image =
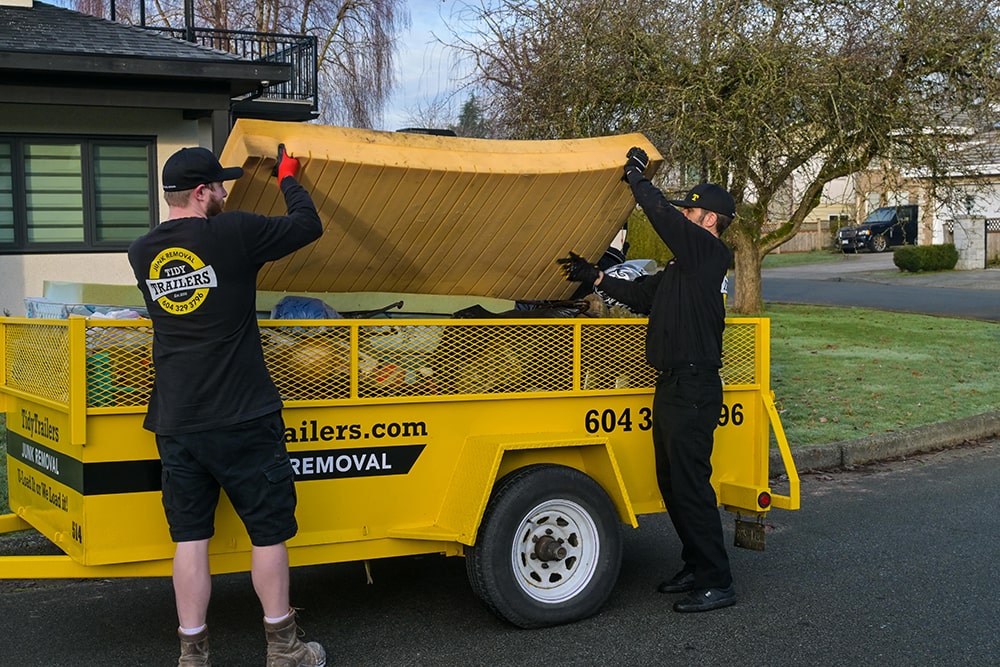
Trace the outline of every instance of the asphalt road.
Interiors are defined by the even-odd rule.
[[[361,563],[295,569],[292,588],[308,637],[322,640],[332,657],[330,665],[707,665],[835,666],[996,665],[1000,654],[1000,597],[996,595],[1000,572],[1000,484],[1000,439],[974,446],[850,471],[808,474],[802,479],[802,509],[796,512],[775,510],[768,517],[768,549],[764,552],[730,550],[740,599],[735,607],[701,615],[678,615],[669,609],[674,597],[656,594],[654,585],[678,566],[676,539],[665,515],[644,517],[638,530],[627,529],[624,564],[619,583],[605,609],[596,617],[567,626],[533,631],[518,630],[493,617],[470,592],[461,558],[404,558],[371,562],[374,584],[367,584]],[[4,665],[110,666],[169,665],[176,661],[175,619],[168,579],[0,583],[0,618],[5,619],[0,661]],[[263,645],[258,608],[246,574],[217,577],[210,617],[215,666],[262,665]]]
[[[854,255],[845,255],[838,262],[762,270],[762,295],[765,302],[857,307],[993,321],[1000,321],[1000,269],[942,272],[923,275],[902,273],[894,266],[891,253],[876,254],[861,253]]]

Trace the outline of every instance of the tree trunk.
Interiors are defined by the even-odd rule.
[[[736,314],[747,316],[757,316],[763,314],[763,304],[761,286],[761,258],[757,248],[744,234],[734,235],[733,241],[735,264],[735,282],[734,299],[728,310]]]

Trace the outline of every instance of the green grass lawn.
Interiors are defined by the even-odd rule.
[[[776,268],[807,265],[821,263],[825,264],[844,261],[845,255],[838,250],[815,250],[808,252],[784,253],[771,253],[765,256],[762,262],[762,268]]]
[[[996,410],[1000,381],[996,368],[996,351],[1000,342],[1000,326],[994,323],[846,308],[771,305],[766,313],[771,319],[771,357],[772,385],[784,429],[792,445],[822,444],[951,420]]]
[[[772,386],[784,429],[792,446],[824,444],[966,417],[996,410],[1000,386],[996,357],[1000,344],[1000,326],[994,323],[846,308],[771,305],[766,315],[771,318],[771,358]],[[5,423],[0,415],[0,511],[7,512]]]

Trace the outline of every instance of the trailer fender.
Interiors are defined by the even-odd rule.
[[[456,540],[465,545],[474,545],[481,521],[495,484],[505,475],[529,465],[544,463],[555,463],[574,468],[595,480],[611,498],[622,521],[637,528],[638,522],[621,473],[608,439],[603,437],[537,433],[481,436],[471,437],[466,440],[444,498],[438,521],[439,526],[453,528],[457,536]]]

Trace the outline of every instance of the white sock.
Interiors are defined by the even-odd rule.
[[[183,634],[188,636],[192,636],[197,634],[208,628],[207,627],[207,624],[203,624],[203,625],[197,628],[191,629],[179,627],[179,631]]]
[[[273,625],[287,619],[291,615],[292,611],[290,611],[283,616],[276,618],[272,618],[265,616],[264,618],[265,622]]]

